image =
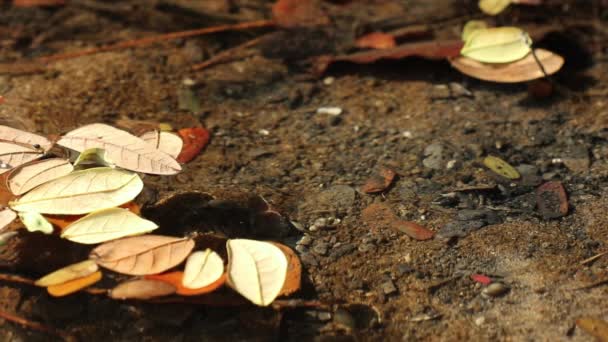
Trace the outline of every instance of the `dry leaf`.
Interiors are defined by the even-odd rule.
[[[63,231],[65,229],[71,224],[80,219],[86,215],[44,215],[45,218],[51,223],[58,228]],[[132,201],[127,203],[119,206],[119,208],[123,208],[128,210],[136,215],[140,215],[141,213],[139,205]]]
[[[176,294],[183,296],[196,296],[209,293],[214,291],[220,287],[225,283],[227,277],[225,272],[218,278],[213,282],[203,287],[195,289],[190,289],[183,286],[182,283],[184,276],[184,272],[179,271],[170,272],[156,275],[151,275],[145,276],[145,279],[157,280],[165,282],[170,284],[176,288]]]
[[[37,159],[43,156],[44,152],[30,145],[20,144],[0,140],[0,174],[5,172],[13,168]]]
[[[152,298],[170,295],[176,292],[176,288],[172,285],[164,281],[145,279],[138,279],[121,283],[110,291],[109,297],[116,299],[139,299],[144,300]]]
[[[139,137],[155,148],[169,155],[173,158],[177,158],[182,150],[183,144],[183,140],[178,136],[172,133],[161,131],[153,130],[155,131],[146,132]]]
[[[46,287],[54,285],[58,285],[75,279],[85,277],[89,275],[98,271],[98,266],[94,261],[90,260],[85,261],[81,262],[67,266],[42,277],[35,282],[36,286]]]
[[[396,175],[394,171],[388,168],[381,168],[378,173],[373,174],[366,182],[361,188],[361,191],[367,193],[376,193],[385,191],[389,187],[393,181]]]
[[[143,188],[143,183],[137,174],[128,171],[110,168],[94,168],[85,170],[73,172],[67,175],[46,183],[32,190],[17,200],[10,203],[11,208],[17,211],[29,211],[47,214],[75,215],[89,213],[93,211],[114,207],[129,202],[139,194]]]
[[[111,208],[93,212],[76,221],[71,224],[62,232],[61,237],[77,243],[88,244],[95,244],[125,237],[147,233],[158,228],[158,224],[142,218],[126,209],[118,208]]]
[[[544,77],[545,76],[531,53],[528,56],[513,63],[499,64],[485,64],[463,56],[456,58],[450,60],[451,65],[462,73],[475,78],[483,80],[505,83],[512,83],[528,81]],[[549,51],[541,49],[535,49],[534,51],[548,76],[555,73],[562,67],[564,60],[562,57]]]
[[[0,125],[0,139],[4,141],[12,142],[20,144],[28,145],[37,149],[40,149],[45,152],[49,150],[52,146],[52,142],[45,137],[17,129],[6,126]]]
[[[487,63],[508,63],[516,61],[523,58],[531,52],[532,41],[529,35],[521,29],[516,27],[494,27],[490,28],[483,28],[475,30],[469,35],[461,51],[462,55],[477,61]]]
[[[229,258],[228,273],[228,285],[256,305],[265,306],[269,305],[280,293],[286,278],[287,268],[287,259],[281,249],[270,243],[245,239],[230,239],[226,244]]]
[[[17,215],[16,213],[9,208],[2,208],[4,209],[0,209],[0,232],[3,230],[16,219]]]
[[[81,170],[96,167],[113,167],[116,165],[106,158],[106,153],[105,149],[101,148],[90,148],[85,150],[78,154],[78,156],[74,162],[74,170]]]
[[[361,219],[367,224],[377,229],[388,228],[404,233],[413,238],[421,241],[430,239],[434,236],[434,232],[421,226],[414,222],[401,220],[398,216],[394,214],[391,208],[387,204],[381,203],[373,203],[363,210],[361,214]]]
[[[580,318],[576,320],[576,325],[582,329],[596,338],[598,342],[608,342],[608,323],[605,321],[597,318],[583,317],[585,318]]]
[[[207,144],[209,140],[210,136],[208,131],[204,128],[200,127],[195,127],[193,128],[189,128],[181,129],[177,132],[183,141],[183,146],[182,150],[177,158],[180,163],[186,163],[194,159]]]
[[[52,224],[48,221],[40,214],[36,212],[19,212],[18,215],[21,221],[29,232],[35,232],[39,231],[45,234],[49,234],[53,233],[53,228]]]
[[[72,280],[64,283],[47,287],[47,292],[52,296],[56,297],[60,297],[65,296],[78,291],[91,285],[97,282],[102,279],[102,274],[99,270],[90,275]]]
[[[118,166],[127,169],[134,171],[153,174],[168,175],[177,174],[181,169],[181,165],[170,156],[152,147],[141,139],[127,132],[108,125],[96,123],[84,126],[70,132],[63,136],[56,144],[81,152],[90,148],[102,148],[106,150],[107,157]]]
[[[40,185],[68,174],[73,171],[73,167],[68,160],[56,158],[35,161],[22,165],[12,170],[8,175],[8,186],[14,195],[21,195]]]
[[[94,260],[101,266],[116,272],[131,275],[142,275],[157,274],[165,271],[181,263],[190,253],[194,247],[194,241],[190,239],[156,235],[143,235],[145,236],[131,237],[105,243],[95,248],[90,254],[90,258]]]
[[[486,14],[494,16],[498,14],[507,8],[513,1],[511,0],[480,0],[478,4],[480,9]]]
[[[394,36],[390,34],[381,32],[372,32],[361,37],[356,40],[355,46],[359,48],[384,49],[392,48],[396,46],[396,44]]]
[[[274,245],[281,249],[288,261],[288,264],[286,278],[282,288],[278,296],[287,296],[297,291],[301,288],[301,284],[302,266],[300,260],[295,252],[290,248],[284,245],[279,243],[273,242]]]
[[[191,254],[188,258],[186,262],[182,284],[185,288],[194,289],[205,287],[217,281],[224,273],[224,263],[221,257],[215,252],[210,249],[206,249],[205,251],[198,251]]]
[[[483,160],[483,164],[492,171],[497,174],[508,179],[514,180],[520,178],[520,173],[512,166],[505,161],[497,157],[493,156],[488,156]]]

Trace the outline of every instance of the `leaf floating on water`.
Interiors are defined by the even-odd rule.
[[[48,151],[52,146],[52,142],[45,137],[10,127],[6,126],[0,125],[0,139],[4,141],[12,142],[20,144],[28,145],[36,149],[42,150],[44,152]]]
[[[232,239],[227,241],[227,249],[229,258],[228,275],[228,283],[233,289],[256,305],[265,306],[269,305],[279,294],[285,281],[287,272],[287,260],[281,249],[270,243],[245,239]]]
[[[174,134],[169,132],[159,131],[158,130],[147,132],[139,137],[155,148],[169,155],[173,158],[177,158],[182,150],[183,144],[183,140],[178,136]]]
[[[17,217],[17,214],[9,208],[2,208],[4,209],[0,209],[0,232],[13,222]]]
[[[151,174],[168,175],[176,174],[181,171],[181,167],[177,161],[165,153],[154,148],[143,140],[127,132],[108,125],[96,123],[84,126],[70,132],[63,136],[57,143],[62,146],[81,152],[90,148],[100,148],[105,149],[107,158],[113,162],[118,166],[129,170]]]
[[[218,280],[224,273],[224,263],[221,257],[215,252],[207,248],[205,251],[198,251],[191,254],[188,258],[186,262],[182,284],[185,287],[191,289],[196,289],[208,286]]]
[[[226,281],[226,273],[221,274],[215,281],[203,287],[195,289],[191,289],[184,287],[182,283],[184,276],[184,272],[179,271],[170,272],[161,274],[145,276],[145,279],[156,280],[162,281],[170,284],[176,288],[176,294],[183,296],[195,296],[204,294],[209,293],[214,291],[223,285]]]
[[[183,146],[182,150],[177,158],[180,163],[186,163],[194,159],[207,144],[209,140],[210,136],[208,131],[204,128],[200,127],[190,128],[180,129],[178,132],[179,136],[183,139]]]
[[[510,63],[522,59],[531,52],[531,39],[525,31],[516,27],[499,27],[495,28],[477,29],[471,33],[461,51],[462,55],[477,61],[485,63]]]
[[[53,233],[53,228],[52,224],[48,221],[40,214],[36,212],[19,212],[18,214],[20,219],[26,228],[30,232],[34,232],[39,231],[45,234],[49,234]]]
[[[299,290],[301,286],[301,280],[302,266],[300,260],[294,251],[290,248],[284,245],[279,243],[273,242],[273,244],[279,248],[283,253],[287,259],[288,263],[287,271],[285,281],[281,290],[278,296],[287,296]]]
[[[87,260],[82,262],[76,263],[65,267],[48,274],[37,280],[34,284],[37,286],[46,287],[54,285],[58,285],[75,279],[85,277],[89,275],[98,271],[98,267],[96,263],[92,260]]]
[[[596,338],[598,342],[608,342],[608,322],[600,319],[588,317],[583,317],[585,318],[580,318],[576,320],[576,325],[583,330],[590,334]]]
[[[491,156],[487,156],[483,161],[484,165],[492,171],[497,174],[505,178],[513,180],[520,178],[519,172],[513,167],[509,164],[503,160],[497,157]]]
[[[500,13],[504,10],[511,4],[512,0],[480,0],[478,4],[480,9],[486,14],[494,16]]]
[[[164,281],[145,279],[139,279],[137,280],[133,280],[121,283],[111,290],[109,296],[114,299],[139,299],[144,300],[152,298],[170,295],[176,292],[176,288],[172,285]]]
[[[72,223],[62,232],[61,237],[77,243],[88,244],[94,244],[108,241],[130,236],[143,234],[154,230],[159,227],[156,223],[142,218],[126,209],[118,208],[111,208],[93,212]]]
[[[466,42],[470,36],[473,32],[479,29],[484,29],[488,27],[487,23],[485,21],[479,20],[470,20],[464,25],[461,37],[462,40]]]
[[[106,158],[106,153],[105,149],[101,148],[90,148],[81,152],[78,156],[74,163],[75,170],[82,170],[90,168],[99,167],[113,167],[116,165]]]
[[[17,211],[29,211],[47,214],[54,214],[71,215],[86,214],[98,210],[105,209],[121,205],[130,201],[138,195],[143,188],[143,183],[137,174],[128,171],[110,168],[94,168],[85,170],[73,172],[67,175],[44,184],[34,189],[15,201],[10,203],[11,208]]]
[[[105,243],[93,249],[90,254],[90,258],[96,261],[98,265],[119,273],[131,275],[145,275],[161,273],[179,264],[186,259],[194,247],[194,241],[191,239],[177,238],[173,237],[156,235],[143,235],[145,236],[130,237]]]
[[[450,60],[451,65],[462,73],[475,78],[483,80],[504,83],[514,83],[528,81],[544,77],[545,75],[539,66],[533,55],[530,54],[526,57],[513,63],[501,64],[485,64],[463,56]],[[541,49],[533,49],[547,75],[551,75],[559,71],[564,63],[564,59],[560,56],[549,51]]]
[[[40,185],[66,175],[73,171],[74,167],[70,164],[68,160],[57,158],[53,158],[28,163],[20,166],[12,170],[8,175],[8,185],[13,194],[17,195],[21,195]]]
[[[102,276],[101,271],[96,271],[90,275],[72,280],[67,282],[47,287],[47,292],[52,296],[56,297],[60,297],[68,295],[74,293],[91,285],[101,280]]]

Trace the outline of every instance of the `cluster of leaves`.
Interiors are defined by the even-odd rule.
[[[0,229],[6,229],[17,216],[30,232],[57,233],[63,238],[79,244],[100,244],[89,253],[89,259],[57,270],[39,279],[35,284],[44,287],[54,296],[64,296],[88,287],[102,279],[101,267],[116,273],[138,277],[119,284],[107,293],[113,299],[146,299],[173,294],[189,296],[211,293],[226,283],[244,297],[258,305],[269,305],[278,295],[291,293],[299,288],[299,262],[293,251],[282,245],[247,239],[225,240],[226,253],[206,248],[196,251],[194,238],[156,235],[148,234],[160,226],[139,216],[139,208],[133,201],[143,189],[144,185],[139,173],[162,175],[173,175],[181,171],[180,162],[186,162],[193,158],[208,141],[209,135],[204,128],[191,128],[180,130],[178,134],[157,130],[142,133],[138,136],[112,126],[97,123],[80,127],[58,138],[55,144],[45,137],[0,125],[0,160],[2,167],[4,202],[8,202],[8,206],[0,210]],[[14,230],[1,235],[0,239],[5,241],[16,234]],[[50,152],[54,145],[62,149],[60,154]],[[185,262],[183,271],[171,270]],[[63,153],[73,156],[69,159],[56,156]],[[288,276],[289,267],[296,273]]]

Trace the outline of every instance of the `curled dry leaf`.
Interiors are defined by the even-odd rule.
[[[186,259],[194,247],[194,241],[190,239],[156,235],[145,235],[143,236],[125,238],[105,243],[92,250],[90,258],[97,262],[98,265],[119,273],[134,275],[145,275],[161,273],[179,264]]]
[[[383,49],[392,48],[396,46],[396,44],[394,36],[390,34],[381,32],[372,32],[361,37],[356,40],[355,47],[362,48]]]
[[[207,144],[209,140],[210,136],[208,131],[204,128],[200,127],[196,127],[192,128],[185,128],[178,131],[179,136],[183,139],[183,146],[182,150],[177,158],[180,163],[186,163],[194,159]]]
[[[141,139],[127,132],[108,125],[96,123],[84,126],[72,131],[61,137],[57,144],[81,152],[90,148],[102,148],[106,150],[107,157],[118,166],[129,170],[151,174],[170,175],[175,174],[181,171],[181,166],[170,156],[165,153],[154,148]]]
[[[45,218],[40,214],[36,212],[19,212],[18,214],[21,221],[29,232],[35,232],[39,231],[45,234],[49,234],[53,233],[53,227],[51,223]]]
[[[94,168],[85,170],[73,172],[67,175],[46,183],[32,190],[17,200],[10,203],[11,208],[17,211],[29,211],[47,214],[76,215],[89,213],[93,211],[114,207],[129,202],[139,194],[143,188],[143,183],[137,174],[128,171],[110,168]]]
[[[22,165],[12,170],[8,175],[7,179],[9,189],[16,195],[21,195],[40,185],[68,174],[73,171],[74,167],[70,164],[68,160],[57,158],[52,158],[32,162]]]
[[[98,271],[98,266],[93,260],[87,260],[79,263],[69,265],[46,275],[37,280],[34,284],[37,286],[46,287],[60,284],[79,278],[85,277],[93,273]]]
[[[545,75],[533,55],[529,54],[528,56],[513,63],[499,64],[487,64],[479,62],[463,56],[456,58],[450,60],[451,65],[462,73],[475,78],[483,80],[504,83],[515,83],[528,81],[544,77]],[[551,75],[559,71],[564,63],[564,59],[560,56],[549,51],[541,49],[534,49],[536,55],[547,75]]]
[[[159,227],[156,223],[142,218],[126,209],[118,208],[111,208],[93,212],[85,216],[69,225],[62,233],[61,237],[77,243],[88,244],[94,244],[108,241],[130,236],[143,234],[154,230]]]
[[[521,59],[530,53],[531,49],[532,41],[529,35],[521,29],[516,27],[494,27],[490,28],[483,28],[475,30],[469,35],[461,51],[462,55],[477,61],[487,63],[509,63]]]
[[[302,266],[300,260],[294,251],[290,248],[284,245],[279,243],[273,242],[273,244],[279,248],[283,253],[287,259],[288,263],[286,276],[285,281],[281,290],[278,296],[287,296],[300,290],[301,284]]]
[[[53,285],[47,287],[47,292],[52,296],[56,297],[60,297],[68,295],[74,293],[91,285],[101,280],[102,276],[101,271],[97,271],[89,275],[79,278],[74,279],[61,284]]]
[[[152,298],[166,296],[175,293],[176,289],[173,285],[163,281],[146,279],[138,279],[121,283],[109,292],[109,296],[114,299],[137,299],[144,300]]]
[[[170,272],[156,275],[151,275],[145,276],[145,279],[157,280],[165,282],[170,284],[176,288],[176,294],[183,296],[196,296],[213,292],[220,287],[225,284],[227,278],[226,273],[221,274],[215,281],[203,287],[195,289],[185,288],[182,283],[184,276],[184,272],[179,271]]]
[[[608,322],[600,319],[589,317],[584,317],[576,320],[576,325],[583,330],[590,334],[596,338],[598,342],[608,342]]]
[[[177,158],[181,151],[183,146],[183,140],[178,136],[172,133],[168,132],[154,130],[144,133],[139,137],[155,148],[169,155],[173,158]]]
[[[221,257],[215,252],[207,248],[205,251],[198,251],[191,254],[187,259],[184,271],[184,276],[182,280],[182,284],[185,288],[194,289],[205,287],[217,281],[224,273],[224,263]]]
[[[228,283],[233,289],[256,305],[265,306],[269,305],[280,293],[286,278],[287,270],[287,259],[281,249],[270,243],[253,240],[243,239],[233,239],[226,242],[229,259],[228,274]]]
[[[9,208],[4,208],[0,209],[0,232],[3,230],[16,219],[17,215],[16,213]]]

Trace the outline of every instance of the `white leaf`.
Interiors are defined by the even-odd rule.
[[[139,172],[154,174],[168,175],[175,174],[181,171],[181,167],[177,161],[165,153],[154,148],[141,139],[127,132],[105,124],[101,124],[97,123],[84,126],[70,132],[63,136],[57,143],[62,146],[81,152],[90,148],[101,148],[105,149],[107,158],[120,167]]]
[[[85,277],[89,275],[98,271],[98,265],[92,260],[88,260],[78,263],[69,265],[46,275],[39,279],[34,283],[37,286],[46,287],[60,284],[79,278]]]
[[[16,213],[9,208],[2,208],[4,209],[0,209],[0,232],[4,229],[16,219],[17,215]]]
[[[80,171],[76,171],[35,188],[17,200],[10,203],[10,207],[17,211],[30,211],[48,214],[79,215],[86,214],[98,210],[115,207],[128,202],[137,196],[143,188],[143,182],[137,174],[128,171],[110,168],[93,168]]]
[[[198,251],[191,254],[188,258],[186,262],[182,284],[185,287],[191,289],[198,289],[209,285],[219,279],[224,274],[224,264],[222,258],[215,252],[207,248],[205,251]]]
[[[16,129],[6,126],[0,125],[0,139],[21,144],[30,145],[35,148],[40,149],[45,152],[49,150],[52,146],[52,142],[45,137],[34,134],[24,131]]]
[[[34,232],[39,231],[45,234],[51,234],[53,231],[53,227],[51,223],[46,220],[42,215],[36,212],[19,212],[18,214],[20,219],[25,226],[29,232]]]
[[[21,144],[0,140],[0,174],[1,174],[13,168],[44,156],[44,152],[30,145]]]
[[[286,257],[280,249],[271,243],[245,239],[233,239],[227,241],[227,248],[229,260],[228,271],[228,284],[235,290],[256,305],[267,306],[277,297],[281,290],[286,277],[288,263]]]
[[[523,58],[531,52],[532,41],[528,34],[520,28],[514,27],[494,27],[492,28],[478,29],[473,31],[468,37],[461,51],[462,55],[484,63],[508,63],[516,61]]]
[[[57,158],[53,158],[33,162],[22,165],[12,170],[8,176],[8,185],[12,193],[16,195],[21,195],[42,184],[52,180],[66,175],[73,171],[73,166],[66,160]]]
[[[68,225],[61,235],[61,237],[77,243],[88,244],[94,244],[129,236],[137,235],[146,233],[158,228],[158,224],[142,218],[126,209],[120,208],[111,208],[94,212]]]
[[[183,140],[178,136],[172,133],[161,131],[148,131],[139,137],[155,148],[169,155],[173,158],[177,158],[181,151],[183,146]]]

